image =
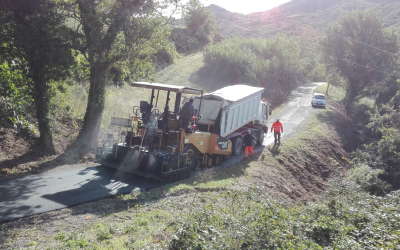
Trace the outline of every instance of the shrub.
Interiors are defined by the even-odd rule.
[[[382,196],[385,195],[391,191],[390,185],[386,182],[380,179],[379,176],[385,173],[382,169],[373,169],[369,166],[363,165],[363,166],[352,168],[347,174],[346,180],[354,182],[360,186],[364,190],[368,191],[372,195]]]

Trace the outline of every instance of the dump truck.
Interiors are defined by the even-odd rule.
[[[185,141],[185,146],[195,157],[199,156],[198,162],[200,162],[206,166],[218,165],[221,160],[230,155],[236,156],[241,153],[243,146],[243,139],[249,129],[255,138],[258,145],[262,145],[265,135],[268,130],[267,124],[271,109],[268,103],[262,97],[265,88],[254,87],[240,84],[225,87],[210,93],[198,97],[194,97],[194,103],[195,109],[201,111],[195,132],[187,135]],[[203,140],[197,140],[200,136]],[[189,101],[186,97],[184,102]]]
[[[110,125],[121,130],[116,134],[109,133],[102,146],[97,148],[96,162],[102,165],[112,167],[146,177],[164,181],[171,182],[189,177],[197,166],[210,166],[217,165],[226,156],[240,154],[243,146],[242,142],[245,134],[249,129],[257,139],[257,144],[263,144],[264,134],[268,131],[267,122],[269,111],[269,105],[262,99],[263,88],[240,85],[229,86],[208,94],[203,94],[202,90],[188,87],[156,83],[135,82],[130,84],[133,87],[151,89],[150,101],[140,100],[140,106],[133,106],[133,116],[126,118],[112,117]],[[160,110],[158,107],[160,90],[167,93],[164,107]],[[180,104],[186,102],[190,98],[194,99],[195,112]],[[175,92],[175,100],[173,108],[170,108],[170,94]],[[185,94],[190,96],[183,98]]]

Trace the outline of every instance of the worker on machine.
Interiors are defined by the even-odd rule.
[[[283,133],[283,128],[282,124],[279,120],[278,118],[275,123],[274,122],[272,126],[271,127],[271,132],[274,131],[274,143],[276,146],[277,142],[280,144],[281,132]]]
[[[248,152],[249,150],[252,157],[254,154],[253,146],[256,139],[251,133],[251,130],[248,130],[246,135],[243,140],[245,145],[245,159],[249,158],[248,157]]]
[[[191,98],[189,101],[190,102],[186,102],[183,107],[189,107],[191,110],[191,117],[195,116],[194,115],[194,107],[193,102],[194,104],[194,99]]]

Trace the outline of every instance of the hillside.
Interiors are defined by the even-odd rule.
[[[400,2],[395,0],[300,0],[294,0],[268,11],[255,13],[244,15],[236,13],[232,13],[216,5],[211,5],[206,7],[215,14],[222,35],[228,37],[240,36],[251,37],[270,37],[277,33],[283,32],[289,35],[300,35],[304,28],[308,26],[320,33],[329,25],[337,21],[343,11],[366,10],[374,10],[379,12],[383,19],[384,27],[389,27],[394,28],[398,33],[400,30]]]

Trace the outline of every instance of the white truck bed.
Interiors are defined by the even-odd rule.
[[[220,130],[220,136],[225,137],[243,126],[256,119],[260,113],[262,94],[264,92],[264,88],[253,87],[245,85],[234,85],[225,87],[214,92],[203,95],[200,113],[204,116],[199,120],[199,124],[207,124],[214,125],[217,120],[218,113],[221,109]],[[195,99],[194,105],[197,110],[200,103],[200,99]]]

